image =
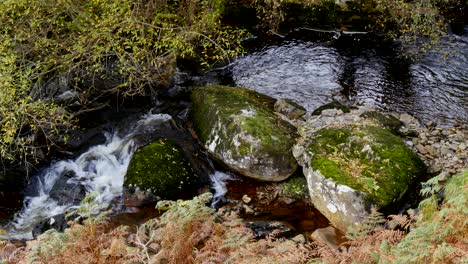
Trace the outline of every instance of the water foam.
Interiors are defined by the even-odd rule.
[[[64,160],[53,163],[37,175],[33,194],[25,198],[23,208],[15,215],[13,220],[7,225],[6,230],[10,239],[32,239],[34,226],[47,220],[51,222],[55,221],[53,217],[65,214],[75,209],[79,208],[82,197],[66,197],[81,194],[81,196],[92,194],[94,199],[90,209],[93,214],[108,208],[112,201],[117,197],[122,195],[124,178],[133,153],[138,148],[132,138],[136,133],[143,133],[149,129],[154,129],[158,125],[171,119],[168,114],[147,114],[137,123],[132,133],[124,137],[107,134],[106,144],[94,146],[74,160]]]

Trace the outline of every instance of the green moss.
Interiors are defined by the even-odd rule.
[[[350,112],[350,108],[344,105],[337,101],[333,101],[335,102],[328,103],[319,107],[312,112],[312,115],[319,115],[323,112],[322,111],[329,109],[337,109],[343,111],[344,113],[348,113]]]
[[[394,133],[394,134],[398,134],[399,133],[399,129],[403,126],[403,124],[400,120],[395,117],[391,115],[385,115],[379,112],[375,111],[369,111],[362,114],[361,113],[361,117],[363,117],[374,120],[377,124],[388,129]]]
[[[394,200],[398,200],[403,195],[415,178],[422,174],[425,169],[423,162],[403,142],[400,138],[394,135],[390,131],[378,127],[368,126],[360,130],[340,129],[323,129],[317,132],[313,142],[309,146],[309,150],[312,155],[311,163],[314,170],[318,170],[326,177],[340,184],[346,185],[361,192],[365,193],[370,201],[380,206],[385,206]]]
[[[292,125],[278,117],[274,110],[275,99],[245,88],[220,86],[210,86],[197,88],[192,95],[193,104],[190,113],[194,128],[202,143],[208,146],[216,137],[220,137],[212,151],[219,153],[231,152],[233,160],[240,160],[247,156],[262,156],[284,161],[288,166],[297,167],[296,162],[292,156],[290,149],[295,142],[296,130]]]
[[[291,178],[281,184],[281,189],[283,190],[283,194],[287,197],[295,199],[299,199],[306,198],[308,195],[308,190],[307,181],[305,177],[303,176],[299,176],[301,177],[297,177]]]
[[[231,115],[238,115],[242,113],[242,110],[254,110],[256,114],[255,118],[246,117],[242,119],[246,122],[246,127],[257,127],[261,130],[270,129],[265,125],[260,125],[267,123],[261,121],[270,121],[275,118],[273,111],[265,110],[273,108],[275,101],[273,98],[260,94],[248,89],[239,87],[213,86],[197,88],[192,94],[193,107],[191,109],[191,116],[196,130],[202,141],[208,141],[212,126],[218,121],[218,118],[225,119],[231,119]],[[256,129],[250,129],[253,131]]]
[[[161,138],[137,151],[132,158],[127,173],[125,180],[125,186],[137,187],[144,191],[149,190],[153,193],[163,198],[172,198],[181,192],[184,187],[194,182],[197,178],[192,169],[190,163],[184,155],[180,147],[173,142],[167,139]]]

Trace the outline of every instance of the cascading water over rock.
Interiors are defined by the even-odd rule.
[[[25,199],[23,208],[6,227],[8,238],[19,239],[32,239],[35,226],[49,219],[50,225],[55,221],[54,217],[63,215],[78,208],[82,199],[89,194],[93,199],[90,207],[91,213],[97,213],[108,208],[115,198],[122,195],[124,178],[133,153],[142,142],[136,143],[135,138],[139,135],[152,132],[164,123],[171,120],[171,116],[164,114],[147,114],[138,122],[130,134],[120,138],[117,134],[106,134],[107,142],[102,145],[94,146],[74,160],[67,160],[55,162],[35,176],[34,189]]]

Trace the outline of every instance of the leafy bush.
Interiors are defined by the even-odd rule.
[[[366,23],[359,26],[361,30],[365,30],[383,33],[388,37],[394,39],[400,39],[406,44],[418,44],[415,48],[416,52],[424,51],[438,43],[439,38],[446,33],[446,20],[441,15],[439,9],[444,10],[455,4],[456,0],[436,0],[432,1],[426,0],[407,1],[403,0],[373,0],[351,1],[319,0],[252,0],[264,25],[274,31],[278,30],[283,22],[290,20],[302,20],[302,23],[311,23],[315,25],[345,29],[353,24]]]
[[[37,69],[30,65],[18,65],[17,62],[19,54],[11,53],[0,44],[0,160],[12,163],[14,161],[33,162],[30,157],[36,157],[40,148],[45,147],[50,147],[53,143],[50,138],[59,134],[65,127],[70,127],[71,116],[61,107],[51,102],[38,100],[34,100],[29,94],[31,87],[31,80],[37,77]],[[7,42],[3,38],[1,41]]]
[[[468,257],[465,252],[468,252],[468,245],[466,240],[468,236],[468,220],[466,216],[468,215],[468,171],[464,171],[448,180],[443,189],[445,198],[440,208],[434,194],[420,203],[420,209],[421,213],[415,226],[401,242],[395,247],[391,249],[390,254],[396,263],[463,263],[468,261]],[[440,189],[439,184],[433,184],[432,189]]]
[[[34,96],[46,81],[57,76],[67,76],[69,88],[78,92],[80,103],[85,105],[96,98],[115,92],[126,95],[132,95],[143,92],[145,87],[153,87],[166,83],[173,72],[177,58],[191,58],[206,66],[216,62],[225,60],[241,52],[240,44],[245,32],[241,30],[235,30],[222,26],[220,20],[223,10],[223,0],[197,0],[175,1],[153,0],[149,1],[139,0],[5,0],[0,2],[0,125],[0,154],[3,159],[24,159],[34,155],[36,136],[37,132],[49,140],[55,135],[61,135],[71,120],[70,115],[61,107],[48,100]],[[111,80],[105,88],[98,84],[107,80]]]
[[[419,0],[415,1],[393,0],[376,0],[376,8],[381,14],[378,18],[375,28],[384,30],[388,36],[395,39],[399,38],[405,43],[413,45],[417,52],[424,52],[435,46],[439,42],[439,38],[446,34],[447,28],[446,21],[440,14],[439,9],[433,4],[437,1]],[[446,5],[451,5],[447,1]]]

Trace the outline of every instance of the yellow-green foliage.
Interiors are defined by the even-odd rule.
[[[346,1],[324,0],[252,0],[256,7],[262,22],[273,30],[277,30],[284,21],[297,19],[301,22],[306,23],[312,22],[313,26],[334,27],[344,29],[356,23],[366,23],[358,25],[364,30],[382,32],[394,39],[400,38],[404,43],[417,44],[415,51],[424,51],[438,43],[439,37],[446,33],[446,21],[440,14],[439,9],[449,9],[457,1],[441,0],[417,0],[413,1],[399,0],[358,0]]]
[[[414,229],[395,247],[391,249],[391,253],[395,258],[394,263],[465,263],[468,259],[466,254],[468,247],[468,177],[468,170],[452,177],[443,188],[445,197],[440,209],[432,196],[420,203],[420,207],[421,213]]]
[[[299,176],[301,177],[297,177],[291,178],[284,182],[280,184],[281,187],[285,196],[288,197],[295,199],[302,199],[308,197],[308,192],[307,181],[305,177],[303,176]]]
[[[17,1],[7,0],[0,3],[0,17],[2,49],[5,53],[18,54],[16,63],[40,69],[38,79],[49,73],[84,73],[90,76],[103,74],[105,65],[110,60],[116,60],[119,75],[125,79],[121,87],[128,93],[137,92],[142,85],[161,81],[161,75],[165,64],[172,63],[171,58],[175,56],[186,57],[198,57],[204,64],[236,55],[240,32],[221,27],[220,18],[224,3],[220,0],[165,1],[161,0],[146,1],[140,0],[47,0]]]
[[[34,134],[38,132],[50,138],[52,132],[57,132],[60,126],[67,125],[70,118],[64,110],[50,102],[35,100],[29,96],[32,87],[54,76],[63,75],[72,77],[71,87],[78,90],[82,104],[88,102],[91,96],[95,97],[111,91],[129,95],[142,92],[143,87],[164,83],[173,71],[176,58],[193,58],[206,65],[235,56],[240,51],[239,44],[245,32],[238,30],[221,27],[220,18],[223,11],[223,0],[189,0],[185,1],[139,0],[2,0],[0,7],[0,157],[10,159],[27,156],[34,153],[33,138],[24,137],[25,133]],[[93,80],[116,78],[121,80],[113,86],[97,91]]]
[[[404,42],[417,45],[416,49],[424,52],[438,43],[440,37],[446,33],[446,23],[439,13],[439,10],[435,7],[434,2],[443,2],[444,0],[431,1],[425,0],[408,1],[402,0],[376,0],[376,8],[381,14],[377,22],[376,27],[385,29],[388,35],[394,38],[401,37]],[[443,7],[452,3],[447,2],[440,5]]]
[[[419,204],[419,213],[412,209],[405,215],[389,215],[387,222],[382,215],[375,211],[371,215],[369,219],[359,230],[354,230],[346,236],[351,240],[344,244],[349,247],[347,251],[337,252],[323,246],[317,247],[317,255],[326,263],[419,263],[467,263],[468,239],[467,217],[468,213],[468,170],[452,177],[447,181],[441,177],[435,177],[426,183],[423,193],[431,195]],[[438,201],[442,193],[443,199],[442,204]]]
[[[18,65],[17,62],[20,54],[10,53],[4,45],[7,40],[0,37],[0,146],[0,159],[10,161],[18,159],[24,161],[32,156],[35,157],[37,146],[39,148],[37,140],[41,137],[45,138],[42,143],[50,147],[49,137],[56,135],[60,132],[61,128],[70,126],[70,117],[64,109],[50,102],[35,100],[29,96],[29,91],[31,87],[31,80],[37,77],[39,71],[32,65]]]

